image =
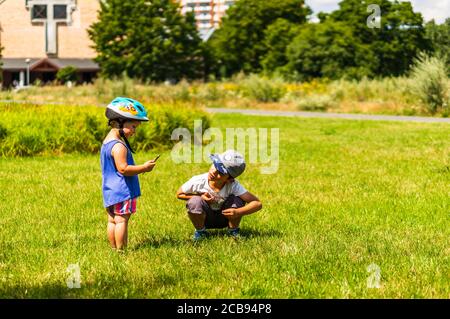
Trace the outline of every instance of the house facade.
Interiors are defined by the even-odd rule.
[[[1,69],[3,81],[3,87],[8,87],[12,85],[28,85],[38,80],[45,82],[54,80],[58,70],[67,66],[74,66],[77,70],[79,82],[89,82],[99,70],[99,66],[93,61],[96,55],[93,45],[87,34],[87,30],[91,24],[95,22],[100,5],[98,0],[0,0],[0,45],[3,49],[1,58],[2,64]]]
[[[74,66],[77,70],[79,82],[90,82],[99,71],[99,67],[93,60],[96,56],[92,41],[88,37],[87,29],[96,21],[101,0],[0,0],[0,47],[3,47],[0,69],[2,77],[2,87],[21,86],[26,86],[39,80],[44,83],[54,81],[58,70],[67,66]],[[172,0],[179,3],[181,12],[194,11],[198,30],[202,38],[206,41],[219,24],[226,11],[236,1],[230,0]]]

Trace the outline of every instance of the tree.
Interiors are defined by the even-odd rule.
[[[94,47],[98,54],[96,60],[100,65],[103,75],[107,77],[120,76],[124,73],[129,77],[152,81],[177,80],[184,78],[192,79],[202,76],[203,64],[201,44],[201,40],[196,29],[194,15],[190,13],[183,17],[179,10],[179,4],[170,0],[154,0],[150,1],[142,0],[127,1],[119,0],[106,0],[100,2],[101,8],[99,12],[98,22],[94,23],[88,31],[90,37],[95,44]]]
[[[288,64],[282,69],[284,74],[288,77],[303,81],[315,78],[325,77],[331,79],[335,79],[343,77],[356,78],[360,78],[364,76],[370,76],[374,73],[370,68],[370,61],[374,58],[367,46],[361,43],[353,34],[351,29],[345,23],[327,21],[320,24],[309,24],[301,29],[299,33],[288,47],[287,52]]]
[[[227,15],[222,21],[222,25],[213,35],[210,40],[210,46],[213,51],[214,56],[217,66],[222,69],[222,75],[230,76],[240,71],[248,73],[262,71],[261,60],[267,55],[268,49],[265,41],[266,31],[269,26],[280,18],[296,24],[302,24],[306,22],[307,17],[312,11],[305,5],[304,0],[285,0],[281,1],[277,0],[246,0],[237,2],[227,10]]]
[[[76,67],[72,66],[69,65],[57,71],[56,78],[60,83],[64,84],[70,81],[70,82],[74,82],[77,81],[78,76]]]
[[[405,2],[382,0],[372,0],[369,2],[362,0],[344,0],[339,3],[340,8],[328,15],[322,15],[321,19],[326,21],[335,22],[340,22],[350,27],[354,36],[363,44],[368,46],[374,57],[370,64],[376,75],[384,76],[399,75],[404,74],[410,67],[414,59],[420,51],[430,50],[430,45],[425,36],[425,30],[423,26],[423,19],[420,13],[415,13],[410,2]],[[381,10],[381,28],[370,28],[367,24],[367,20],[371,12],[368,12],[368,3],[378,5]]]
[[[450,18],[447,18],[445,22],[441,24],[436,24],[434,20],[432,20],[425,25],[427,39],[431,42],[431,46],[433,51],[436,56],[442,57],[446,60],[447,70],[447,74],[450,74]]]
[[[266,54],[261,59],[261,64],[264,70],[269,73],[272,73],[281,67],[287,64],[288,60],[286,54],[286,49],[300,30],[299,25],[293,23],[285,19],[281,18],[272,23],[265,31],[264,38],[264,44],[267,49]]]

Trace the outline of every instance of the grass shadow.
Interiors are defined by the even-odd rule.
[[[150,236],[146,238],[145,238],[136,244],[128,248],[129,251],[134,251],[139,250],[143,248],[159,248],[165,246],[169,246],[173,247],[180,246],[184,246],[190,244],[191,240],[189,238],[185,239],[179,239],[172,237],[166,236],[162,237]]]
[[[80,289],[70,289],[62,283],[52,282],[47,283],[42,283],[34,285],[29,285],[21,284],[1,287],[0,292],[0,298],[3,299],[69,299],[82,297],[82,293],[84,293],[88,287],[83,287]]]
[[[239,236],[242,240],[257,238],[262,238],[281,237],[282,233],[274,229],[268,229],[262,230],[250,228],[241,228],[241,230]],[[207,237],[212,238],[219,238],[224,237],[228,238],[227,230],[225,228],[223,229],[210,229],[208,230],[209,236]]]
[[[120,276],[103,275],[99,274],[95,279],[84,282],[81,276],[81,282],[78,288],[69,288],[64,280],[56,281],[33,283],[16,283],[0,287],[0,300],[37,299],[46,299],[50,300],[63,299],[69,300],[76,299],[119,299],[149,298],[148,293],[148,287],[155,290],[164,287],[168,288],[175,286],[180,282],[177,276],[169,274],[160,274],[154,277],[138,283]]]
[[[170,246],[170,247],[189,246],[193,244],[194,242],[191,235],[188,237],[181,239],[168,236],[159,237],[157,236],[151,235],[148,237],[143,239],[136,244],[130,247],[128,247],[128,251],[136,251],[145,248],[158,248]],[[240,240],[244,240],[256,238],[262,238],[281,237],[282,233],[274,229],[268,229],[262,230],[249,228],[241,229],[240,236]],[[229,238],[226,229],[209,229],[208,231],[209,235],[208,238]]]

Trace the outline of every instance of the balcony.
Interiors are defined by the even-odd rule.
[[[212,17],[211,14],[196,14],[196,20],[211,20]]]
[[[211,0],[186,0],[186,5],[191,4],[198,4],[209,3],[209,4],[213,1]]]
[[[207,12],[211,11],[212,7],[210,6],[196,6],[195,8],[195,12],[196,12],[209,11]]]
[[[209,23],[201,23],[197,25],[199,29],[209,29],[213,26]]]

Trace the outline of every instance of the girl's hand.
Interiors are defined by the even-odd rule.
[[[148,172],[152,171],[152,170],[156,164],[153,160],[149,160],[151,161],[148,161],[143,164],[144,166],[144,172]]]
[[[209,202],[213,201],[214,197],[210,194],[206,192],[202,194],[201,197],[204,200],[208,203],[211,203]]]

